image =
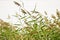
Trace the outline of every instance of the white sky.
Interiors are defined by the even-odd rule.
[[[54,13],[55,15],[56,9],[59,9],[60,11],[60,0],[22,0],[23,4],[24,2],[24,6],[27,10],[31,10],[29,11],[33,10],[33,9],[35,5],[36,2],[37,4],[37,10],[41,12],[42,13],[44,13],[44,11],[47,11],[48,15],[53,14]],[[15,0],[0,0],[0,18],[1,18],[5,20],[7,18],[8,14],[12,15],[18,11],[18,7],[12,2]],[[20,2],[20,0],[16,0],[14,1]],[[12,18],[12,20],[13,20],[13,19]]]

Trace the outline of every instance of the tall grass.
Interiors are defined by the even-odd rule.
[[[20,40],[19,35],[18,29],[16,29],[16,27],[9,24],[10,23],[4,22],[4,21],[0,19],[0,40]]]
[[[1,20],[0,24],[1,22],[0,31],[0,40],[60,40],[60,11],[57,10],[56,12],[56,16],[52,15],[51,18],[52,19],[48,19],[46,16],[42,16],[40,12],[36,11],[36,9],[35,7],[33,11],[28,11],[24,8],[21,6],[20,5],[20,4],[14,1],[16,5],[20,6],[20,11],[21,9],[20,13],[21,11],[23,15],[16,13],[16,15],[14,15],[17,19],[18,17],[18,20],[20,24],[14,24],[17,25],[17,28],[14,27],[16,26],[11,26],[9,23],[9,25],[5,23],[7,22],[3,22],[3,25]],[[18,26],[22,26],[21,25],[21,20],[23,20],[24,24],[22,25],[26,24],[27,25],[22,28],[18,28]],[[45,14],[47,15],[46,11]],[[34,14],[35,14],[35,15],[34,16]],[[5,25],[6,25],[6,26],[5,27]]]

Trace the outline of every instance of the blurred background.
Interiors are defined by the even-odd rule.
[[[21,6],[23,1],[24,5],[24,8],[29,11],[33,10],[35,6],[36,3],[36,10],[39,11],[44,15],[44,11],[46,11],[48,14],[49,17],[52,13],[53,14],[55,15],[56,11],[56,9],[60,10],[60,0],[0,0],[0,19],[2,19],[6,21],[7,21],[7,18],[9,14],[10,16],[15,14],[17,11],[19,14],[19,7],[14,4],[13,1],[15,1],[21,4]],[[10,21],[15,22],[16,20],[16,19],[12,17],[10,20]]]

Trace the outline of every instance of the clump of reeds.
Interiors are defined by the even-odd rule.
[[[17,29],[16,30],[15,26],[9,25],[11,24],[4,22],[2,19],[0,22],[0,40],[60,40],[60,11],[57,10],[56,14],[58,15],[56,16],[52,15],[51,18],[53,19],[48,19],[48,17],[44,16],[44,17],[39,13],[41,12],[36,11],[36,6],[33,11],[29,11],[24,8],[21,6],[20,5],[20,4],[14,1],[14,3],[19,6],[20,6],[20,10],[22,10],[20,12],[24,15],[21,15],[17,13],[15,14],[17,15],[13,15],[17,18],[18,18],[18,20],[20,24],[14,24],[17,25]],[[27,25],[22,28],[18,28],[18,26],[21,26],[22,21],[21,23],[22,19],[24,23],[23,26],[25,24]],[[47,12],[45,11],[46,16],[47,14]],[[34,14],[36,15],[33,15]],[[31,20],[30,21],[30,19],[31,19]]]
[[[16,29],[16,26],[11,25],[8,23],[0,19],[0,40],[20,40],[20,36],[18,32],[18,29]]]
[[[59,30],[60,30],[60,11],[57,10],[56,14],[57,14],[57,16],[52,15],[51,18],[53,18],[52,20],[48,19],[45,15],[43,19],[43,16],[41,15],[40,12],[36,11],[36,8],[35,7],[34,10],[29,12],[29,11],[27,11],[25,8],[21,8],[22,9],[21,12],[22,12],[22,14],[24,14],[24,16],[22,17],[22,15],[19,14],[17,17],[18,18],[20,19],[20,21],[23,20],[24,22],[27,26],[24,27],[20,30],[22,35],[21,40],[60,40],[60,31]],[[47,15],[47,12],[45,11],[45,13]],[[36,16],[32,14],[36,14]],[[28,14],[28,16],[25,16],[26,15]],[[28,20],[30,18],[31,20]],[[19,16],[20,15],[20,17]],[[17,4],[18,5],[18,4]],[[21,6],[20,7],[21,7]],[[52,21],[53,20],[53,21]]]

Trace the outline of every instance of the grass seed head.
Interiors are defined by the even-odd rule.
[[[50,16],[54,19],[56,19],[56,17],[54,15]]]
[[[13,1],[16,5],[21,6],[18,2],[14,1]]]

